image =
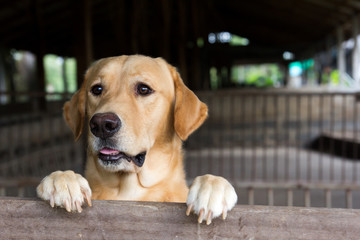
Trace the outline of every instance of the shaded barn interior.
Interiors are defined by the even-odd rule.
[[[236,185],[241,196],[240,203],[280,205],[358,207],[360,174],[359,157],[359,109],[360,56],[358,35],[360,31],[360,0],[300,0],[296,1],[262,0],[245,1],[217,0],[168,1],[84,0],[77,1],[25,0],[12,1],[0,0],[0,122],[0,195],[34,196],[34,186],[40,178],[54,170],[71,168],[81,172],[83,168],[85,143],[81,140],[78,144],[74,144],[71,133],[62,119],[62,105],[82,82],[85,70],[94,60],[104,57],[126,54],[141,54],[164,58],[177,67],[187,85],[209,106],[210,116],[206,123],[185,145],[187,150],[186,163],[189,179],[208,172],[226,176]],[[278,85],[267,88],[247,88],[232,80],[232,66],[264,63],[276,64],[279,70]],[[68,83],[67,65],[62,63],[61,78],[64,86],[62,91],[49,90],[44,59],[47,54],[56,54],[58,60],[76,59],[74,90]],[[311,88],[291,89],[290,64],[296,61],[303,62],[311,58],[314,62],[314,83],[310,81],[310,70],[302,71],[301,85],[311,84]],[[339,82],[344,84],[333,87],[321,84],[323,79],[329,75],[328,69],[337,70]],[[17,51],[24,51],[21,61],[17,61]],[[326,199],[322,203],[316,199]]]

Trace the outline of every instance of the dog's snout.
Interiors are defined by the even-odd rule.
[[[119,130],[121,126],[121,122],[119,118],[116,114],[112,113],[97,113],[91,118],[90,123],[90,129],[93,134],[97,137],[101,138],[102,139],[106,139],[114,135]]]

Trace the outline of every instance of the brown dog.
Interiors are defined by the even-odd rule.
[[[208,175],[197,177],[194,181],[189,191],[186,184],[183,163],[182,142],[203,123],[207,116],[207,106],[198,99],[193,92],[186,87],[175,68],[166,63],[163,59],[135,55],[106,58],[99,60],[90,67],[86,74],[85,79],[80,89],[64,107],[64,117],[74,134],[77,140],[83,132],[84,123],[88,128],[88,144],[86,169],[85,173],[86,179],[72,171],[57,171],[44,178],[37,190],[38,196],[45,200],[49,200],[52,207],[57,206],[64,207],[68,211],[82,211],[81,206],[86,199],[90,206],[92,199],[148,201],[187,202],[188,207],[187,214],[193,211],[198,214],[200,224],[204,219],[209,225],[212,219],[222,214],[224,220],[227,212],[236,204],[237,196],[233,187],[224,178]]]

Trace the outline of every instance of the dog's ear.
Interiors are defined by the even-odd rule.
[[[181,78],[180,75],[174,67],[169,65],[169,68],[174,82],[175,90],[175,96],[174,119],[174,127],[177,134],[183,141],[187,139],[189,135],[197,129],[204,122],[208,115],[208,109],[206,105],[198,99],[198,98],[190,89],[186,87]]]
[[[68,125],[74,134],[75,140],[79,139],[83,131],[84,124],[85,118],[85,101],[86,89],[85,91],[86,85],[85,87],[86,79],[87,78],[85,75],[85,80],[82,85],[80,89],[72,96],[71,100],[67,101],[64,105],[63,110],[63,115]]]

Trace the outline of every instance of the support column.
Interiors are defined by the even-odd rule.
[[[326,50],[324,63],[325,67],[322,69],[323,73],[326,77],[327,85],[331,85],[331,81],[330,76],[332,69],[331,63],[332,55],[332,51],[333,41],[331,37],[329,35],[326,39]]]
[[[343,27],[341,26],[337,28],[337,66],[339,73],[339,81],[341,86],[343,86],[344,82],[345,74],[346,70],[345,59],[345,52],[343,47],[342,44],[344,40],[344,34]]]
[[[169,61],[171,60],[170,55],[171,57],[170,44],[170,37],[171,27],[172,1],[164,0],[162,0],[161,3],[162,7],[163,25],[162,41],[161,48],[162,56],[165,60]]]
[[[354,46],[352,54],[352,76],[357,86],[360,86],[360,40],[358,40],[358,36],[360,31],[359,21],[360,23],[359,15],[355,16],[354,16],[352,25],[353,29],[352,29],[353,34]]]
[[[282,70],[284,73],[283,85],[284,87],[288,87],[289,79],[290,81],[289,67],[289,63],[287,62],[282,62],[284,63],[280,64],[280,66]]]
[[[38,81],[36,87],[36,89],[29,89],[29,90],[42,92],[44,93],[46,92],[45,73],[44,64],[43,59],[45,54],[46,44],[45,36],[44,31],[44,27],[42,13],[41,2],[38,0],[34,0],[33,4],[34,4],[33,12],[35,19],[36,23],[35,32],[37,36],[37,44],[36,55],[36,65],[37,77]],[[45,95],[41,96],[37,99],[38,101],[38,105],[40,110],[46,110],[46,104]],[[37,104],[33,104],[36,106]]]
[[[83,81],[85,72],[93,60],[92,32],[91,11],[91,0],[83,0],[78,3],[78,5],[76,13],[80,15],[81,20],[77,26],[78,30],[77,45],[77,57],[76,55],[77,63],[77,79],[78,87],[79,89]]]
[[[197,0],[192,0],[191,2],[192,16],[192,40],[194,44],[192,52],[193,58],[192,56],[191,63],[191,77],[190,81],[192,81],[192,86],[194,90],[198,90],[202,88],[203,87],[202,80],[201,65],[200,54],[201,49],[197,44],[197,39],[201,36],[201,32],[202,30],[200,28],[201,24],[200,23],[202,14],[199,1]],[[190,79],[190,74],[189,77]]]
[[[180,35],[178,41],[177,39],[178,45],[178,55],[179,69],[183,80],[185,84],[191,88],[192,88],[192,84],[191,82],[189,83],[187,72],[186,50],[186,31],[187,33],[186,24],[186,1],[178,1],[178,13],[180,17],[179,20],[179,33]]]

